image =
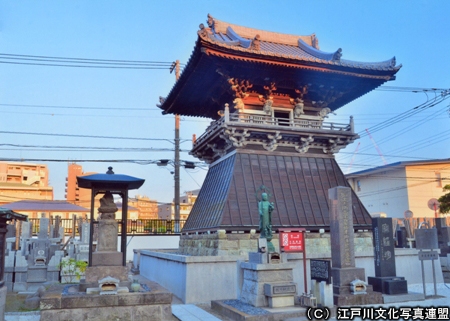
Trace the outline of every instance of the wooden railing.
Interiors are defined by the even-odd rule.
[[[302,119],[295,119],[279,118],[266,115],[260,115],[239,113],[227,114],[218,120],[211,123],[211,124],[201,136],[196,139],[196,144],[201,142],[206,139],[218,129],[222,127],[226,123],[232,124],[235,123],[241,123],[261,125],[266,125],[290,127],[321,130],[333,130],[354,133],[353,122],[352,117],[349,124],[333,123],[323,122],[322,120]]]

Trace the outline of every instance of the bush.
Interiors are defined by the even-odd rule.
[[[84,261],[78,261],[73,258],[63,258],[58,266],[61,270],[61,274],[62,280],[63,278],[65,282],[61,282],[64,283],[75,283],[80,280],[81,276],[84,276],[88,263]]]

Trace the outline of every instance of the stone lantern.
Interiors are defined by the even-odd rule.
[[[115,174],[110,166],[106,174],[96,174],[77,177],[78,187],[83,188],[91,189],[92,193],[91,198],[90,227],[89,250],[89,265],[86,271],[86,275],[85,286],[87,287],[106,277],[114,277],[124,282],[127,281],[126,256],[127,226],[128,191],[134,189],[138,189],[146,180],[126,175],[119,174]],[[114,202],[113,194],[121,196],[122,200],[122,216],[119,224],[115,218],[115,213],[118,209]],[[97,222],[94,221],[95,203],[95,196],[103,193],[98,210],[100,214]],[[98,224],[98,240],[96,251],[93,253],[93,240],[94,224]],[[120,252],[117,251],[117,245],[118,225],[121,224],[121,242]]]

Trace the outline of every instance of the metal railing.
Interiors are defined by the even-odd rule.
[[[179,234],[184,225],[187,220],[178,220],[152,219],[139,219],[133,220],[129,219],[127,222],[127,235],[146,235],[153,234],[157,235],[168,234]],[[67,235],[72,235],[73,231],[74,221],[73,219],[60,219],[60,226],[64,227],[64,233]],[[28,219],[32,224],[32,235],[38,235],[40,227],[40,218],[30,218]],[[75,226],[75,235],[79,235],[79,221],[76,221]],[[116,220],[118,223],[118,233],[120,236],[122,229],[121,220]],[[89,222],[89,220],[85,220],[82,222]],[[50,224],[54,225],[54,221]],[[94,221],[95,225],[98,221]]]

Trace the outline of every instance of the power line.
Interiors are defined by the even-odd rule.
[[[63,67],[94,68],[130,69],[170,69],[172,62],[124,60],[101,59],[81,58],[59,57],[12,54],[0,53],[0,63],[4,64],[29,65]]]
[[[440,92],[448,90],[447,88],[430,88],[410,87],[390,86],[383,85],[375,89],[375,90],[380,91],[386,91],[405,92],[421,93],[428,92],[435,92],[439,91]]]
[[[399,122],[404,119],[405,119],[432,107],[433,107],[449,98],[450,98],[450,91],[448,90],[440,96],[436,96],[432,101],[428,100],[426,102],[414,107],[406,112],[400,114],[396,116],[382,122],[374,126],[368,128],[372,134],[373,133],[388,127]],[[367,136],[367,132],[363,131],[359,133],[361,137]]]
[[[59,136],[70,137],[86,138],[107,139],[130,140],[158,141],[167,141],[171,143],[173,143],[173,141],[169,139],[155,138],[148,138],[132,137],[128,137],[106,136],[90,135],[68,134],[64,134],[60,133],[56,134],[52,133],[42,133],[24,132],[2,131],[0,131],[0,133],[6,134],[27,135],[51,136],[56,136],[61,137]],[[182,141],[190,141],[190,139],[186,139]]]
[[[416,150],[436,144],[443,141],[447,139],[450,134],[448,130],[442,131],[444,132],[434,134],[431,136],[404,146],[395,149],[397,156],[390,155],[393,157],[404,157],[398,154],[400,152],[406,152],[412,150]],[[396,132],[395,134],[383,139],[378,142],[380,145],[390,141],[405,133],[418,128],[418,127],[426,122],[434,119],[436,115],[430,115],[420,122],[416,122],[416,123]],[[361,151],[365,151],[371,148],[370,146],[367,146],[363,148],[362,147]],[[361,153],[357,153],[360,155],[365,155]],[[360,160],[365,161],[366,159]]]
[[[77,159],[76,162],[79,163],[83,162],[104,163],[108,162],[113,163],[132,163],[141,165],[145,165],[158,164],[159,160],[153,160],[131,159]],[[33,158],[0,158],[0,162],[57,162],[59,163],[64,162],[68,162],[71,160],[63,159],[55,159]],[[192,164],[196,167],[206,166],[205,162],[196,162],[190,161],[180,160],[181,163],[187,163]]]
[[[40,146],[26,145],[4,144],[0,144],[0,146],[10,146],[14,148],[0,148],[0,150],[4,150],[15,151],[26,148],[27,151],[52,151],[57,152],[70,151],[93,152],[172,152],[175,150],[172,148],[130,148],[96,147],[81,147],[73,146],[75,147],[67,146],[63,147],[59,146]],[[188,153],[191,150],[181,149],[180,148],[180,152]]]
[[[0,106],[20,107],[31,108],[45,108],[68,109],[76,109],[99,110],[107,110],[112,111],[110,110],[125,111],[135,110],[138,111],[143,111],[156,110],[161,111],[161,109],[156,107],[141,108],[133,107],[122,108],[106,107],[84,106],[72,106],[50,105],[45,105],[23,104],[12,104],[0,103]]]
[[[62,60],[85,61],[105,62],[122,63],[132,63],[153,64],[161,64],[170,65],[174,62],[170,61],[171,62],[152,61],[146,61],[124,60],[116,60],[106,59],[84,58],[76,58],[62,57],[48,56],[26,55],[14,54],[0,53],[0,57],[4,56],[5,57],[11,57],[12,59],[16,58],[20,58],[27,57],[25,58],[47,59],[58,59]]]
[[[25,65],[43,66],[64,67],[86,68],[91,68],[112,69],[161,69],[166,70],[170,68],[168,67],[141,67],[121,66],[111,66],[89,65],[78,65],[56,64],[52,64],[46,63],[48,64],[40,63],[30,63],[14,62],[10,62],[0,61],[0,63],[4,64]]]

